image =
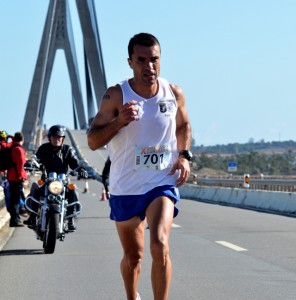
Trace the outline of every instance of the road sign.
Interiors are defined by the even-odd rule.
[[[237,166],[236,162],[228,162],[228,170],[229,172],[233,172],[237,171]]]

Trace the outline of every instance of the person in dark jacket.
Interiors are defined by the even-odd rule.
[[[28,179],[26,171],[24,170],[24,166],[26,159],[25,151],[22,146],[24,142],[24,135],[20,132],[15,132],[14,139],[11,145],[12,149],[11,153],[12,161],[14,164],[7,172],[7,178],[9,183],[10,199],[9,212],[11,217],[10,220],[10,227],[19,227],[24,226],[21,221],[19,213],[20,207],[19,208],[20,199],[23,195],[23,183]]]
[[[55,125],[50,128],[48,132],[48,136],[49,142],[41,145],[37,150],[36,155],[38,162],[42,164],[48,174],[51,172],[55,172],[58,174],[63,173],[67,173],[69,168],[73,170],[79,166],[77,157],[73,148],[69,145],[63,144],[65,138],[66,132],[66,128],[61,125]],[[30,228],[34,228],[36,224],[36,215],[31,212],[29,219],[23,222]],[[78,195],[76,190],[74,191],[69,191],[68,198],[69,204],[78,201]],[[74,218],[68,218],[68,231],[75,231],[76,229]],[[40,190],[32,186],[33,192],[32,189],[33,197],[39,199]],[[79,170],[81,178],[87,178],[87,172],[82,166]],[[70,206],[67,213],[70,215],[74,212],[74,207]]]
[[[106,193],[107,198],[108,200],[110,199],[109,184],[109,179],[111,163],[111,162],[109,155],[105,163],[102,173],[102,183],[104,186]]]

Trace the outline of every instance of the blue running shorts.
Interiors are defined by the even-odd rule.
[[[178,213],[178,208],[177,210],[176,204],[180,199],[179,189],[172,185],[163,185],[155,188],[144,194],[140,195],[131,195],[117,196],[111,194],[109,202],[111,209],[110,215],[110,219],[118,222],[125,221],[135,216],[139,216],[143,221],[145,218],[145,213],[146,209],[152,201],[161,196],[166,196],[170,198],[173,202],[175,204],[174,209],[174,217],[176,217]]]

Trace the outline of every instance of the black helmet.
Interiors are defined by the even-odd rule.
[[[48,132],[48,138],[50,138],[50,136],[56,136],[65,137],[66,133],[66,128],[64,126],[60,125],[55,125],[51,127]]]

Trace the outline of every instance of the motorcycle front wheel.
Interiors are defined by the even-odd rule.
[[[45,254],[50,254],[54,253],[57,237],[59,230],[59,215],[55,213],[51,213],[53,214],[50,214],[48,221],[45,235],[43,243],[43,246]]]

